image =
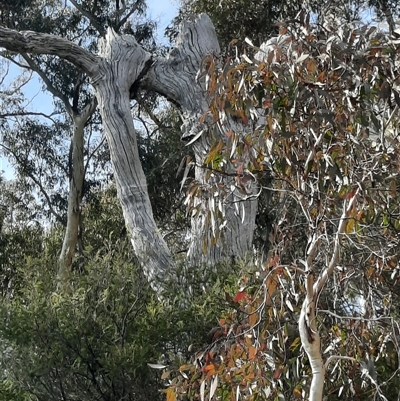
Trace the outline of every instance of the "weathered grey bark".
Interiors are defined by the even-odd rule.
[[[19,32],[11,29],[0,26],[0,46],[17,53],[48,54],[58,56],[70,62],[90,76],[93,76],[97,69],[98,57],[85,50],[80,46],[68,40],[55,35],[26,31]]]
[[[109,147],[116,180],[118,195],[120,199],[127,227],[132,239],[132,243],[136,254],[150,280],[165,277],[173,263],[171,255],[167,246],[155,224],[148,195],[145,176],[140,163],[133,122],[130,110],[129,90],[150,59],[150,54],[144,51],[131,36],[119,36],[109,29],[105,38],[100,45],[100,55],[96,56],[77,45],[56,36],[31,32],[20,32],[0,27],[0,45],[12,51],[39,54],[48,54],[57,55],[69,61],[89,76],[94,87],[100,110]]]
[[[139,83],[162,94],[180,106],[185,117],[184,136],[190,139],[197,136],[194,142],[197,162],[196,174],[199,181],[205,183],[205,171],[201,167],[211,141],[207,124],[200,126],[199,119],[208,109],[208,99],[204,83],[195,79],[205,56],[220,52],[213,24],[205,14],[193,21],[184,25],[176,45],[167,58],[154,60],[140,47],[132,36],[118,35],[109,28],[105,39],[101,40],[99,55],[95,56],[77,45],[56,36],[29,32],[18,32],[0,27],[0,45],[12,51],[58,55],[74,64],[91,78],[99,106],[110,151],[119,198],[135,252],[149,279],[166,277],[173,262],[170,252],[155,223],[149,200],[145,177],[139,160],[135,131],[130,111],[130,89],[134,83]],[[241,256],[251,249],[255,221],[256,205],[255,197],[240,199],[238,191],[234,191],[224,199],[227,224],[224,232],[225,246],[220,248],[208,246],[203,254],[204,214],[193,221],[191,256],[194,263],[206,262],[213,263],[226,256]],[[223,139],[226,131],[233,129],[239,133],[244,128],[228,120],[213,133]],[[234,178],[221,178],[227,186],[233,182]],[[251,183],[249,193],[253,195],[255,188]],[[235,203],[241,205],[237,214]]]
[[[203,124],[199,124],[203,115],[208,112],[210,100],[206,88],[205,79],[196,78],[202,67],[205,57],[210,55],[218,57],[220,50],[215,30],[211,21],[206,14],[202,14],[193,21],[183,23],[180,33],[177,38],[176,45],[165,59],[156,60],[143,80],[143,86],[164,95],[180,107],[184,116],[183,139],[190,141],[197,137],[193,144],[196,159],[195,178],[201,184],[206,184],[210,181],[206,177],[207,169],[203,166],[205,158],[210,149],[212,141],[225,140],[227,132],[231,130],[238,134],[248,133],[248,128],[226,116],[224,121],[216,125],[208,118]],[[218,181],[229,193],[221,198],[222,205],[227,223],[222,232],[223,238],[216,246],[212,245],[212,234],[210,226],[206,221],[207,217],[206,211],[192,218],[192,234],[189,256],[193,264],[204,263],[213,264],[227,257],[242,257],[248,252],[252,250],[253,236],[257,211],[256,182],[249,177],[247,196],[240,193],[236,187],[235,166],[229,166],[224,175],[215,174],[214,180]],[[204,199],[198,198],[194,206],[202,204]],[[212,197],[215,195],[210,193],[205,196]]]
[[[98,72],[92,81],[98,101],[113,166],[117,189],[127,227],[132,239],[132,243],[136,254],[149,280],[165,278],[173,263],[171,254],[163,238],[156,225],[153,215],[147,189],[146,179],[140,162],[135,130],[131,114],[130,101],[130,88],[151,60],[150,54],[143,50],[131,36],[120,36],[109,30],[100,47],[100,55],[102,59]]]

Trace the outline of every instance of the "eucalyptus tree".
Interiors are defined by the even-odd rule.
[[[256,2],[224,0],[218,2],[211,0],[182,0],[178,15],[166,31],[172,42],[177,36],[179,24],[192,15],[204,12],[209,15],[214,25],[222,51],[223,57],[227,55],[233,59],[244,51],[250,58],[256,50],[246,45],[246,38],[257,47],[279,32],[279,28],[285,20],[296,21],[302,6],[299,2],[287,1],[276,1],[264,0]],[[393,15],[397,12],[391,3],[386,1],[374,2],[367,2],[363,0],[346,1],[342,0],[308,2],[308,7],[313,11],[313,16],[319,24],[335,19],[338,25],[351,22],[360,23],[367,13],[381,16],[388,15],[381,10],[390,11]],[[267,188],[271,187],[271,176],[266,172],[256,177],[261,189],[258,194],[258,206],[254,238],[254,245],[258,252],[263,251],[264,255],[270,246],[268,239],[273,220],[280,218],[279,213],[271,213],[274,208],[270,205],[271,193]],[[236,62],[241,62],[238,58]]]
[[[193,380],[201,380],[193,396],[204,399],[206,389],[213,398],[221,376],[228,382],[237,370],[244,370],[242,361],[247,350],[250,361],[261,355],[259,372],[274,369],[267,379],[260,374],[263,386],[254,385],[256,372],[244,377],[245,389],[243,396],[251,399],[255,391],[262,391],[260,396],[281,395],[276,383],[281,377],[283,368],[270,355],[276,343],[281,347],[290,338],[265,331],[257,338],[263,311],[268,317],[284,315],[284,304],[295,316],[299,335],[292,342],[293,349],[301,344],[308,357],[309,365],[299,357],[291,368],[297,384],[292,397],[321,401],[327,370],[333,361],[357,364],[364,349],[372,350],[375,338],[368,337],[367,328],[387,330],[374,354],[380,358],[389,340],[398,353],[396,324],[390,316],[390,299],[376,291],[369,293],[367,299],[368,312],[344,307],[349,300],[359,299],[364,294],[352,292],[353,278],[360,267],[376,290],[387,269],[397,279],[399,217],[397,203],[399,145],[397,131],[400,97],[396,82],[398,66],[397,40],[367,27],[339,26],[336,19],[325,19],[323,25],[310,24],[310,14],[301,11],[293,27],[282,25],[278,36],[261,46],[256,60],[251,60],[246,54],[219,70],[218,61],[219,47],[210,19],[205,15],[184,23],[174,47],[166,57],[158,57],[147,51],[129,34],[120,35],[110,27],[99,42],[98,55],[65,37],[29,31],[0,28],[0,46],[17,53],[48,54],[65,59],[87,75],[97,100],[114,170],[117,189],[127,227],[138,259],[149,278],[167,278],[173,262],[171,253],[155,222],[140,160],[130,101],[141,90],[157,91],[178,106],[184,119],[183,137],[194,150],[194,160],[188,159],[183,174],[185,180],[191,167],[195,168],[195,177],[188,189],[186,201],[192,213],[192,229],[189,253],[193,263],[205,262],[212,263],[228,256],[242,256],[251,249],[257,206],[257,174],[267,171],[273,176],[281,218],[274,223],[270,240],[272,245],[260,292],[249,294],[242,289],[233,300],[237,303],[248,296],[247,320],[238,327],[224,325],[224,333],[239,343],[225,365],[208,352],[195,359],[207,365]],[[335,329],[324,328],[329,347],[321,351],[321,335],[317,309],[330,278],[336,284],[331,287],[336,301],[339,297],[342,316],[331,310],[323,312],[337,319]],[[370,383],[376,396],[384,395],[368,365],[362,371],[361,384]],[[353,382],[342,378],[339,394],[353,392]],[[241,396],[241,386],[233,379],[229,398]],[[187,393],[180,380],[173,390],[186,397]],[[369,322],[358,330],[352,320]],[[360,347],[359,337],[368,339]],[[388,331],[382,319],[391,323]],[[257,296],[259,305],[250,304]],[[349,365],[340,365],[341,373]],[[222,383],[221,394],[227,389]],[[301,235],[293,228],[300,227]]]
[[[23,68],[32,70],[39,76],[45,88],[54,99],[55,109],[50,115],[28,112],[15,107],[2,113],[3,119],[7,118],[6,127],[3,131],[3,149],[13,160],[18,174],[29,178],[44,199],[48,209],[55,220],[67,226],[60,255],[59,268],[60,277],[67,273],[71,268],[77,245],[79,254],[83,252],[81,210],[82,199],[90,183],[87,175],[88,169],[93,170],[95,152],[102,148],[101,132],[98,112],[96,115],[96,100],[88,90],[87,79],[83,73],[73,68],[64,61],[48,55],[14,54],[3,52],[4,57]],[[140,42],[152,45],[151,33],[153,25],[143,20],[145,6],[143,1],[122,2],[120,8],[118,2],[100,1],[86,2],[82,4],[73,1],[71,6],[58,1],[49,2],[36,1],[11,4],[3,4],[0,10],[3,26],[34,30],[41,32],[58,34],[71,40],[77,40],[88,49],[95,50],[98,38],[105,35],[105,26],[112,25],[116,31],[122,30],[135,35]],[[65,191],[62,195],[63,179],[69,180],[68,201],[65,206]],[[28,15],[35,18],[24,18]]]
[[[398,342],[398,314],[393,302],[398,296],[392,285],[399,280],[399,144],[400,94],[396,75],[400,65],[397,38],[372,26],[358,26],[353,23],[338,25],[337,18],[325,19],[323,25],[310,23],[310,15],[302,11],[296,20],[282,25],[279,34],[259,47],[253,60],[227,62],[219,71],[210,70],[210,114],[216,122],[222,120],[226,112],[257,123],[257,128],[243,138],[235,132],[227,132],[232,140],[209,152],[206,159],[223,165],[235,164],[239,173],[243,162],[254,176],[267,170],[272,177],[272,202],[279,216],[271,225],[269,257],[258,273],[261,280],[245,276],[233,301],[238,304],[237,312],[229,312],[221,320],[212,345],[196,354],[192,365],[180,367],[191,375],[177,375],[170,383],[170,392],[180,399],[199,396],[203,399],[217,397],[251,399],[262,398],[322,400],[326,391],[330,399],[364,399],[372,394],[377,399],[388,400],[397,398],[400,348]],[[219,108],[228,102],[231,107]]]

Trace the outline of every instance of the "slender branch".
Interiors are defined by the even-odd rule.
[[[21,53],[44,54],[55,55],[70,62],[92,78],[99,70],[98,66],[100,58],[94,55],[80,46],[64,38],[54,35],[29,31],[22,31],[20,32],[0,26],[0,46],[14,52]]]
[[[352,209],[356,199],[359,189],[357,189],[348,202],[346,207],[346,200],[344,203],[342,216],[341,216],[335,238],[335,241],[333,253],[328,265],[322,272],[319,276],[314,286],[314,294],[318,295],[324,286],[329,277],[332,275],[334,269],[337,265],[339,259],[339,255],[341,239],[344,235],[347,223],[348,217]]]
[[[55,97],[62,101],[70,117],[72,117],[72,109],[68,99],[66,96],[55,88],[47,76],[32,59],[25,53],[21,53],[21,55],[28,64],[30,68],[38,74],[45,84],[48,91]]]
[[[0,85],[3,85],[6,77],[7,77],[8,73],[9,73],[10,67],[9,63],[7,63],[2,60],[1,62],[0,60],[0,64],[2,68],[1,73],[2,75],[0,81]],[[6,70],[4,70],[4,64],[6,64]],[[0,52],[0,55],[4,57],[2,53],[4,52]],[[5,58],[7,58],[6,56]]]
[[[78,113],[78,107],[79,101],[80,89],[84,81],[84,74],[80,73],[74,87],[73,97],[72,106],[72,110],[74,113]]]
[[[164,124],[163,124],[153,112],[153,111],[149,109],[145,103],[146,102],[142,102],[142,99],[138,99],[137,101],[139,105],[139,107],[143,108],[146,113],[153,121],[159,128],[169,128]]]
[[[58,221],[63,224],[63,220],[60,214],[56,212],[54,208],[52,206],[52,202],[50,198],[42,184],[34,175],[25,171],[25,173],[38,187],[41,193],[42,193],[46,200],[50,211],[56,219]],[[3,144],[0,143],[0,146],[8,152],[13,155],[13,156],[20,165],[24,165],[24,161],[11,149]]]
[[[329,357],[325,363],[325,370],[327,369],[330,363],[336,360],[348,360],[354,362],[358,362],[355,358],[347,356],[333,355]]]
[[[318,137],[316,137],[314,131],[313,133],[315,138],[315,143],[313,146],[312,150],[310,151],[306,161],[304,164],[305,168],[306,166],[306,169],[311,160],[315,157],[316,151],[316,149],[319,145],[321,141],[324,136],[322,132]]]
[[[0,118],[14,117],[27,116],[40,116],[46,118],[50,120],[54,123],[56,123],[56,121],[51,117],[54,115],[59,113],[52,113],[49,115],[39,112],[29,112],[19,111],[21,112],[5,113],[0,113]]]
[[[98,105],[97,98],[93,96],[89,103],[84,107],[80,114],[81,114],[81,118],[85,119],[87,121],[92,115],[95,111]]]
[[[95,111],[97,107],[98,103],[96,97],[93,97],[89,103],[85,106],[80,115],[82,119],[86,121],[86,123]],[[84,171],[83,175],[85,178],[87,171],[87,169],[90,161],[92,157],[99,148],[103,145],[104,141],[104,139],[102,139],[100,143],[90,155],[89,152],[89,144],[90,138],[88,141],[88,157],[86,163],[84,167]]]
[[[104,144],[105,140],[105,138],[103,138],[89,156],[88,155],[87,161],[85,165],[84,172],[85,177],[86,176],[88,165],[89,167],[89,163],[92,158],[97,152]]]
[[[383,135],[384,135],[386,130],[391,122],[392,119],[394,115],[398,110],[398,108],[397,103],[394,108],[387,121],[382,124]]]
[[[67,398],[66,393],[64,389],[63,383],[63,379],[64,375],[60,375],[59,369],[57,367],[55,370],[56,375],[58,379],[59,384],[60,392],[62,396],[63,401],[67,401]]]
[[[330,315],[340,320],[346,319],[351,320],[357,320],[362,321],[375,322],[383,320],[388,320],[393,321],[393,318],[389,316],[383,316],[376,318],[367,318],[360,316],[345,316],[339,315],[331,311],[327,310],[320,310],[319,308],[318,313],[325,313]]]
[[[118,23],[116,27],[116,31],[120,31],[119,30],[127,21],[132,14],[138,9],[139,3],[138,1],[131,9]],[[124,7],[121,11],[121,16],[124,11],[125,11],[126,7],[125,2],[124,3]]]
[[[10,91],[8,90],[0,92],[1,93],[8,94],[10,95],[20,90],[26,85],[29,83],[32,77],[33,73],[31,70],[28,70],[27,66],[23,64],[17,62],[14,58],[9,56],[10,55],[2,54],[0,53],[1,56],[8,60],[22,69],[30,71],[29,72],[29,77],[25,78],[23,82],[16,87],[15,87]]]
[[[101,37],[105,37],[106,31],[99,23],[95,18],[94,15],[89,12],[85,10],[74,0],[70,0],[71,2],[80,13],[87,18],[96,30],[97,30]]]
[[[320,237],[313,233],[312,238],[307,250],[305,270],[307,274],[306,284],[306,293],[307,299],[310,304],[314,296],[314,291],[313,284],[314,286],[313,267],[314,261],[320,241]]]
[[[384,15],[385,15],[386,21],[388,25],[390,34],[393,35],[397,34],[396,33],[395,31],[396,25],[391,11],[389,8],[388,2],[385,0],[378,0],[378,4],[379,4]]]
[[[27,69],[27,66],[24,64],[20,63],[13,58],[8,51],[0,51],[0,56],[10,61],[19,67],[23,69]],[[14,57],[14,54],[13,55]],[[8,74],[8,71],[7,72]]]

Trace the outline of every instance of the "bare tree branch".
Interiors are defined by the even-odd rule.
[[[347,356],[335,355],[331,355],[327,360],[325,364],[325,370],[327,369],[330,363],[336,360],[348,360],[353,362],[358,363],[357,359],[352,357]]]
[[[56,123],[56,121],[51,117],[54,115],[59,113],[52,113],[49,115],[39,112],[29,112],[19,111],[21,112],[5,113],[0,113],[0,118],[16,117],[25,116],[38,116],[43,117],[50,120],[54,123]]]
[[[74,113],[78,113],[78,107],[79,99],[80,89],[84,81],[84,74],[81,73],[78,78],[75,84],[74,89],[72,107],[72,109]]]
[[[127,21],[132,14],[137,10],[139,5],[138,2],[137,2],[125,16],[120,20],[116,26],[116,30],[119,31],[119,30]],[[120,13],[121,14],[125,11],[126,7],[126,5],[124,1],[123,4],[124,6]]]
[[[63,220],[60,214],[56,212],[54,208],[52,206],[52,202],[49,195],[48,196],[47,192],[42,184],[33,174],[25,172],[25,173],[38,187],[41,193],[42,193],[46,200],[50,211],[52,215],[56,218],[56,220],[63,224],[64,224]],[[24,164],[23,160],[11,149],[3,144],[0,143],[0,146],[8,152],[13,155],[14,158],[22,165]]]
[[[93,26],[99,33],[101,37],[105,37],[106,31],[99,23],[95,18],[94,15],[87,11],[83,9],[81,5],[80,5],[74,0],[70,0],[71,2],[80,13],[88,19]]]
[[[21,53],[21,55],[28,64],[30,68],[38,74],[45,84],[48,91],[55,97],[62,101],[69,115],[72,117],[72,109],[70,104],[68,98],[54,87],[51,82],[47,76],[32,59],[25,53]]]
[[[331,258],[327,267],[322,271],[314,285],[314,295],[318,296],[318,295],[323,288],[325,284],[328,279],[332,274],[334,269],[337,265],[339,259],[339,255],[341,239],[344,235],[348,219],[349,214],[352,209],[356,199],[359,189],[357,189],[350,199],[346,206],[346,200],[343,206],[343,212],[339,222],[338,228],[336,234],[334,245],[334,249]]]
[[[99,69],[99,58],[76,44],[56,35],[47,34],[30,31],[23,31],[19,32],[8,28],[0,27],[0,46],[12,51],[20,53],[46,54],[58,56],[70,62],[89,76],[93,77]]]
[[[388,24],[390,34],[393,35],[397,36],[396,32],[395,31],[396,25],[394,21],[392,13],[390,9],[386,0],[378,0],[378,4],[379,4],[382,11],[385,16],[387,24]]]
[[[146,113],[157,126],[159,128],[168,128],[165,124],[161,122],[153,112],[145,103],[142,99],[137,99],[139,107],[143,108]]]

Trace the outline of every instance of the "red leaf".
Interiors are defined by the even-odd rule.
[[[273,377],[275,380],[279,379],[279,378],[281,375],[281,370],[278,368],[277,368],[274,373]]]
[[[349,200],[353,198],[357,190],[355,187],[354,189],[350,191],[347,195],[347,199]]]
[[[239,291],[236,295],[234,299],[234,302],[238,302],[244,298],[247,294],[246,291]]]

